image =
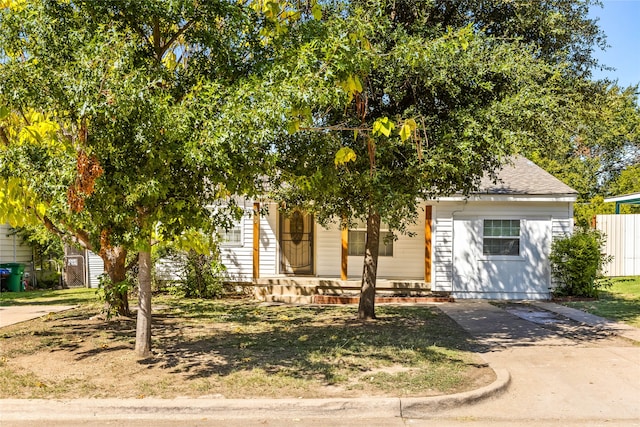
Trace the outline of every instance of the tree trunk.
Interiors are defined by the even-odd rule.
[[[100,255],[103,260],[105,270],[111,282],[108,286],[113,288],[106,290],[108,294],[112,294],[113,298],[107,300],[107,304],[112,305],[118,315],[129,316],[130,314],[128,299],[128,290],[120,291],[120,284],[126,280],[126,263],[127,251],[123,248],[119,246],[112,247],[111,246],[101,248]]]
[[[364,320],[375,319],[375,291],[379,250],[380,230],[380,225],[381,221],[379,213],[375,209],[370,208],[367,220],[367,234],[365,248],[364,263],[358,312],[358,318]]]
[[[139,290],[139,300],[137,318],[135,352],[140,357],[149,357],[151,348],[151,323],[152,319],[151,312],[151,255],[150,251],[141,251],[139,254],[139,270],[138,274]]]

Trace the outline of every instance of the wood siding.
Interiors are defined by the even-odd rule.
[[[477,245],[483,238],[476,235],[482,231],[475,226],[463,229],[471,240],[465,243],[455,236],[456,223],[460,221],[474,221],[479,225],[483,219],[495,219],[510,218],[527,220],[522,239],[526,239],[526,251],[531,255],[521,267],[531,272],[528,281],[535,284],[536,290],[531,293],[540,297],[547,292],[550,285],[548,258],[551,238],[570,233],[573,225],[571,202],[546,202],[526,201],[484,202],[480,201],[452,202],[435,203],[434,228],[434,266],[435,274],[433,290],[455,292],[454,285],[457,270],[462,267],[454,264],[462,262],[475,263],[479,261],[461,257],[456,257],[454,241],[457,240],[458,250],[465,245]],[[501,268],[517,268],[509,263],[498,267],[493,274],[500,274]],[[493,296],[480,294],[476,297],[505,297],[497,293]],[[526,293],[514,289],[513,297]],[[477,264],[477,268],[486,268],[489,264]],[[503,283],[510,283],[505,276]],[[520,274],[523,270],[513,270]],[[494,267],[501,263],[493,263]],[[508,289],[504,294],[509,294]]]
[[[85,253],[87,265],[88,287],[93,288],[99,288],[99,276],[105,273],[104,268],[104,263],[102,259],[96,254],[92,252],[87,250]]]
[[[33,258],[33,252],[32,248],[24,243],[18,236],[14,234],[14,230],[7,224],[0,224],[0,263],[20,263],[26,265],[26,271],[30,271]]]
[[[341,273],[342,259],[342,231],[337,220],[326,228],[316,224],[315,242],[316,260],[316,275],[320,277],[340,277]],[[348,269],[351,269],[352,257],[348,257]]]

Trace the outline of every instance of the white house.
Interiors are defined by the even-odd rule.
[[[578,196],[575,191],[527,159],[519,157],[499,172],[499,181],[496,185],[487,179],[483,180],[480,191],[466,198],[459,196],[423,201],[419,220],[409,228],[412,236],[400,235],[398,239],[381,243],[378,270],[378,289],[386,293],[419,294],[429,291],[449,294],[456,298],[524,299],[548,299],[552,285],[549,258],[552,239],[571,233],[573,226],[573,204]],[[279,213],[276,204],[266,202],[266,215],[257,214],[264,205],[248,199],[245,203],[246,216],[227,233],[221,250],[224,263],[232,280],[254,283],[259,297],[270,300],[299,302],[314,301],[314,295],[352,293],[358,289],[362,271],[365,231],[363,227],[343,231],[338,224],[325,228],[315,223],[312,216],[297,211],[287,217]]]
[[[23,264],[25,267],[25,278],[33,277],[33,251],[32,247],[28,245],[17,235],[15,230],[8,224],[0,224],[0,264],[14,263]]]

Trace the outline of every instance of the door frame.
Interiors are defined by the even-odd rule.
[[[314,276],[315,272],[315,224],[313,214],[308,214],[296,209],[287,215],[280,210],[278,217],[278,237],[279,255],[278,270],[279,274],[291,276]],[[308,267],[296,272],[291,268],[287,268],[286,260],[288,259],[285,255],[285,242],[289,242],[292,240],[284,238],[284,222],[297,212],[302,215],[304,223],[304,229],[302,232],[303,236],[300,236],[300,243],[305,245],[307,241],[309,246],[308,257]],[[305,240],[305,234],[307,237]]]

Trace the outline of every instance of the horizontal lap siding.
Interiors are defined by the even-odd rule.
[[[388,279],[399,279],[424,280],[425,252],[425,237],[424,230],[425,224],[424,215],[424,211],[420,211],[418,221],[408,227],[407,231],[415,235],[412,236],[397,233],[398,239],[393,242],[393,257],[380,256],[378,260],[378,270],[377,277]],[[348,272],[349,278],[356,278],[362,275],[364,257],[349,256],[348,261]],[[339,276],[340,270],[339,256],[340,254],[340,233],[338,229],[336,236],[337,244],[335,251],[338,255],[337,273]]]
[[[433,202],[434,210],[434,257],[433,262],[434,276],[434,290],[441,291],[451,291],[453,279],[453,219],[457,217],[473,217],[490,219],[494,218],[498,219],[506,217],[519,218],[549,218],[552,222],[552,233],[554,238],[571,232],[573,224],[571,203],[565,202],[483,202],[467,201],[469,202]]]
[[[86,254],[88,269],[88,276],[89,282],[88,287],[93,288],[99,288],[99,276],[104,274],[104,262],[100,256],[92,252],[87,250]]]
[[[253,247],[253,221],[251,211],[246,210],[241,220],[242,234],[242,246],[221,246],[220,251],[222,262],[225,266],[227,270],[226,272],[229,279],[236,281],[250,281],[252,277]]]
[[[449,292],[452,288],[452,267],[453,253],[452,249],[453,227],[453,222],[451,218],[451,209],[446,207],[437,206],[435,210],[434,220],[433,243],[434,250],[433,263],[433,267],[435,274],[433,290]]]
[[[613,261],[605,266],[605,274],[608,276],[619,276],[640,275],[640,214],[621,214],[619,215],[598,215],[596,219],[597,229],[601,231],[605,234],[606,239],[603,251],[608,255],[613,256]]]
[[[316,254],[315,259],[316,265],[315,272],[318,277],[340,277],[341,261],[341,243],[342,241],[340,225],[336,222],[327,225],[327,228],[317,225],[315,231],[315,238],[316,242],[315,247]]]
[[[271,276],[278,273],[277,268],[278,251],[277,236],[278,206],[272,202],[267,205],[268,210],[267,215],[260,218],[260,276]]]
[[[0,225],[0,263],[19,263],[26,264],[29,269],[33,259],[33,252],[31,247],[23,243],[22,239],[12,233],[16,232],[7,224]]]

